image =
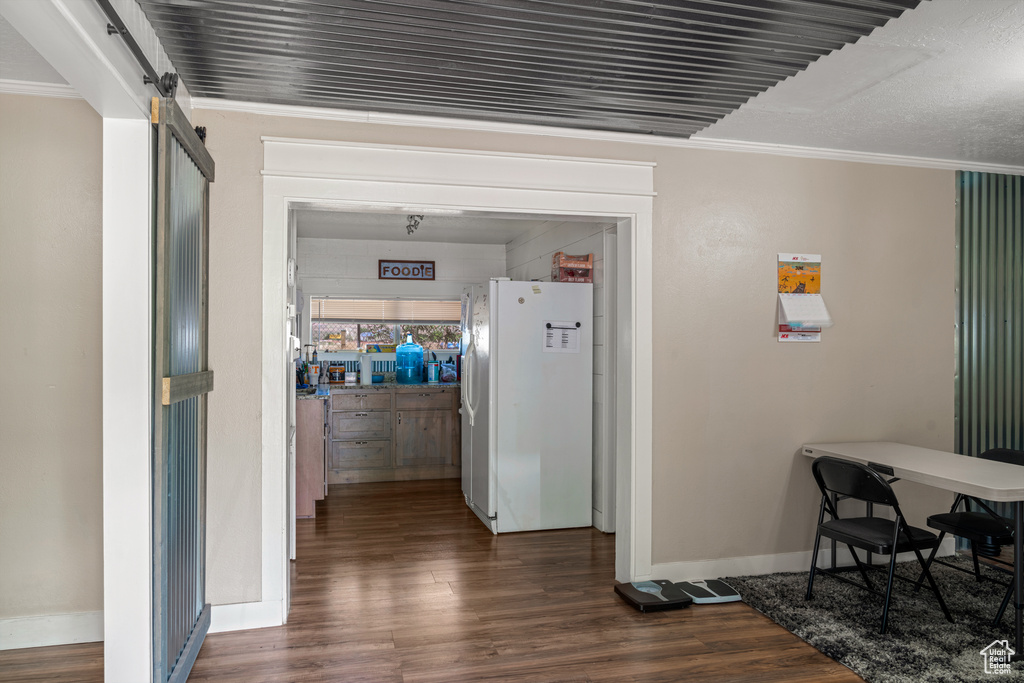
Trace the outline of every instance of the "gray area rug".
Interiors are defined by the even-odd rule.
[[[947,623],[932,592],[924,588],[915,594],[911,583],[895,580],[887,635],[878,634],[883,599],[828,576],[816,575],[813,600],[806,601],[807,573],[785,573],[760,576],[730,577],[723,579],[738,589],[744,601],[828,656],[853,670],[869,683],[1024,681],[1024,662],[1013,662],[1009,674],[986,674],[981,651],[996,640],[1008,640],[1012,648],[1012,600],[998,629],[990,626],[1006,589],[993,581],[976,582],[973,576],[934,564],[932,572],[956,623]],[[915,562],[898,564],[898,573],[916,579],[920,566]],[[880,590],[884,589],[885,573],[870,572],[873,584]],[[1005,581],[1010,576],[982,567],[983,574]],[[971,567],[970,560],[956,559],[960,566]],[[848,577],[860,580],[855,571]]]

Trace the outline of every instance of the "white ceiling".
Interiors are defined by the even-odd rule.
[[[4,18],[0,15],[0,79],[4,79],[51,84],[66,84],[66,82],[54,68],[49,65],[39,54]]]
[[[695,136],[699,138],[927,158],[971,165],[1024,166],[1024,0],[928,0],[863,39],[813,63],[809,68],[768,90]],[[64,80],[5,22],[0,18],[0,79],[60,83]],[[312,218],[308,230],[326,230],[327,218]],[[504,240],[496,223],[493,240]],[[455,220],[449,230],[464,230]]]
[[[811,64],[808,68],[753,99],[695,137],[930,158],[981,164],[997,164],[1024,167],[1024,0],[931,0],[904,14],[861,40]]]

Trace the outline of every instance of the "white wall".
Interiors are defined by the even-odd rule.
[[[0,648],[102,639],[103,591],[102,498],[101,218],[102,120],[85,101],[0,94],[0,434]]]
[[[614,418],[607,409],[611,406],[607,392],[608,340],[606,324],[605,268],[604,253],[605,233],[616,227],[612,224],[565,221],[549,221],[516,238],[506,246],[506,275],[514,280],[551,280],[551,264],[554,253],[560,251],[573,255],[594,254],[594,313],[593,436],[593,505],[595,526],[608,532],[614,529],[613,507],[614,467],[613,449],[609,447],[608,422]]]
[[[313,238],[298,238],[298,286],[307,301],[312,296],[356,296],[405,297],[427,299],[459,299],[464,285],[477,283],[505,275],[505,245],[386,241]],[[378,259],[421,260],[435,261],[435,281],[378,280]],[[302,343],[308,343],[309,312],[303,310]],[[419,230],[429,230],[429,224],[425,224]]]

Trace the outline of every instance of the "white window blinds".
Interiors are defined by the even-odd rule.
[[[395,323],[410,322],[439,324],[457,322],[461,321],[461,301],[393,300],[322,298],[313,298],[311,302],[311,319],[316,320],[330,320],[339,322],[362,323]]]

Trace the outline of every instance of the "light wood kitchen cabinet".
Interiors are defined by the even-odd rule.
[[[315,517],[315,501],[324,499],[326,478],[325,459],[325,399],[305,399],[296,401],[296,478],[295,516],[300,518]]]
[[[392,470],[393,392],[383,387],[332,388],[329,435],[328,484],[389,480],[388,473]]]
[[[411,411],[396,411],[395,446],[395,467],[433,465],[454,465],[452,449],[452,413],[448,410],[415,410]]]
[[[459,388],[452,385],[390,385],[386,386],[333,388],[330,402],[327,481],[331,484],[439,478],[455,478],[460,476]]]
[[[460,475],[461,470],[458,455],[461,444],[456,428],[458,420],[458,391],[453,386],[398,386],[395,396],[394,460],[396,469],[410,474],[407,478],[445,478]]]

